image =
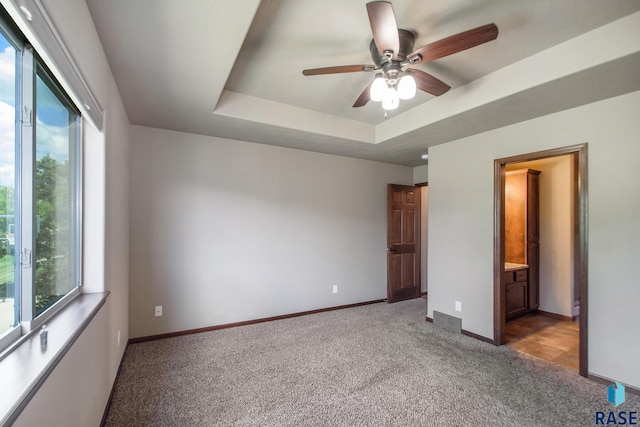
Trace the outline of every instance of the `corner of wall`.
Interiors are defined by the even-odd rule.
[[[428,164],[423,165],[419,166],[413,168],[413,182],[414,184],[418,184],[428,182]]]

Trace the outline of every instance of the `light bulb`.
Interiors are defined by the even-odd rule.
[[[384,98],[382,100],[382,105],[383,109],[388,110],[395,110],[399,105],[399,98],[398,93],[395,88],[389,87],[385,94]]]
[[[411,99],[415,97],[416,91],[416,83],[414,78],[409,74],[405,74],[398,82],[397,90],[399,98],[405,100]]]
[[[381,102],[388,87],[386,82],[382,76],[382,74],[378,74],[374,80],[370,88],[370,100],[377,102]]]

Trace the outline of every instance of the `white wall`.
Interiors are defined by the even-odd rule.
[[[99,426],[111,388],[111,373],[108,365],[102,360],[110,351],[109,341],[105,339],[109,329],[108,308],[103,307],[53,371],[14,423],[14,427],[53,426]],[[107,299],[107,304],[113,303]]]
[[[231,140],[132,126],[131,242],[130,336],[139,337],[386,298],[386,183],[412,184],[412,168]],[[154,317],[154,305],[164,305],[163,317]],[[332,294],[332,285],[338,285],[338,294]]]
[[[105,188],[105,258],[104,289],[110,291],[110,303],[106,306],[109,325],[105,339],[110,343],[107,361],[109,368],[107,372],[112,384],[119,367],[129,335],[129,239],[130,163],[129,122],[115,83],[111,82],[110,91],[110,106],[105,117],[105,161],[106,165]]]
[[[494,159],[576,144],[588,143],[588,256],[589,372],[625,383],[640,388],[640,367],[636,361],[640,346],[637,330],[640,319],[637,304],[640,293],[635,265],[640,257],[640,193],[637,188],[640,181],[640,120],[640,91],[521,123],[430,148],[429,179],[429,316],[436,310],[458,316],[454,309],[454,300],[463,301],[462,328],[493,339],[493,237]]]
[[[95,292],[109,290],[111,294],[104,305],[38,391],[17,420],[16,425],[99,425],[128,337],[129,165],[129,122],[91,17],[84,0],[59,0],[42,2],[72,57],[105,113],[103,128],[99,130],[86,125],[84,131],[84,219],[83,292]],[[23,31],[28,27],[20,20],[22,15],[18,13],[14,15]],[[116,342],[120,330],[120,345]],[[10,3],[3,1],[3,5],[9,7]]]
[[[413,168],[413,180],[414,184],[419,184],[423,183],[428,182],[428,164],[423,165],[419,166]]]
[[[573,312],[574,298],[573,267],[572,257],[573,252],[574,219],[573,202],[574,192],[573,157],[569,155],[508,165],[507,170],[529,168],[540,171],[539,182],[539,239],[540,249],[539,268],[540,310],[571,317]]]

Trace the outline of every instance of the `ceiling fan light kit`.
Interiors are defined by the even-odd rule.
[[[371,101],[377,102],[381,102],[388,87],[387,83],[382,74],[383,73],[379,73],[373,81],[370,87],[370,97]]]
[[[388,110],[395,110],[399,105],[399,99],[406,100],[415,98],[416,90],[416,83],[414,78],[407,72],[399,79],[391,79],[384,77],[381,73],[377,75],[370,87],[369,96],[371,101],[378,102],[382,102],[383,109]]]
[[[408,71],[404,73],[406,74],[402,76],[398,82],[397,86],[398,94],[401,99],[406,100],[414,98],[416,93],[417,88],[415,80]]]
[[[375,65],[348,65],[302,70],[305,76],[317,75],[377,71],[376,76],[355,101],[352,107],[362,107],[370,101],[381,102],[384,111],[398,109],[400,99],[407,100],[414,97],[418,89],[438,97],[449,90],[450,86],[430,74],[418,69],[410,67],[435,60],[482,44],[497,38],[499,28],[494,24],[490,24],[457,34],[421,47],[414,50],[415,33],[398,28],[391,3],[384,1],[373,1],[366,5],[373,37],[370,46],[370,54]]]
[[[390,110],[394,110],[398,108],[400,99],[397,90],[393,87],[389,87],[386,91],[383,97],[382,101],[382,105],[383,109],[388,111]]]

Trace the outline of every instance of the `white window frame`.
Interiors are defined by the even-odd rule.
[[[1,13],[0,26],[5,37],[16,46],[16,85],[19,89],[16,95],[16,178],[15,198],[16,202],[15,265],[15,280],[16,284],[15,303],[18,308],[18,324],[0,336],[0,360],[49,320],[53,316],[81,293],[82,279],[82,179],[83,174],[82,155],[82,115],[72,99],[45,64],[7,14]],[[36,218],[35,210],[36,134],[36,75],[40,75],[42,79],[52,92],[60,96],[62,103],[76,116],[71,126],[70,161],[73,175],[70,180],[72,184],[71,207],[73,238],[73,254],[71,254],[73,288],[57,301],[40,314],[36,314],[35,295],[36,291],[35,272],[35,242]]]

